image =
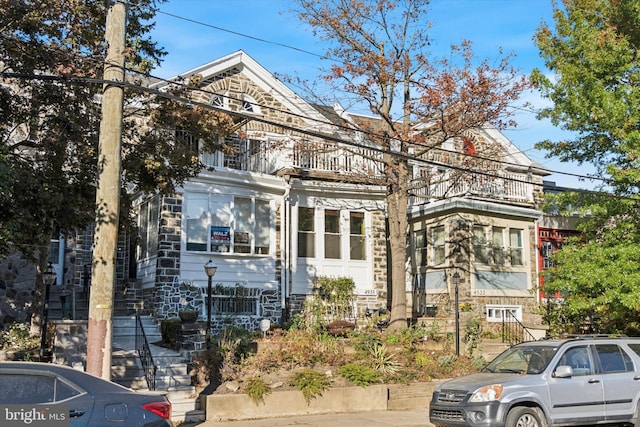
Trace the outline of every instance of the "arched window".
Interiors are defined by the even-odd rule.
[[[228,108],[228,104],[227,100],[228,98],[225,93],[217,93],[213,94],[210,100],[210,105],[221,108],[225,108],[226,109]]]
[[[241,108],[243,112],[253,113],[256,114],[260,114],[260,108],[258,104],[254,98],[249,95],[243,93],[242,98],[242,106]]]

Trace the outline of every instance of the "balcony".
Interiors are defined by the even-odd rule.
[[[235,154],[223,154],[219,152],[211,154],[204,153],[200,155],[200,159],[207,168],[225,167],[231,169],[261,173],[273,175],[286,173],[292,175],[321,177],[325,176],[336,180],[350,178],[371,179],[371,177],[382,177],[383,166],[380,160],[383,155],[374,149],[342,147],[336,144],[324,143],[309,143],[290,140],[285,141],[241,140],[236,138],[230,140],[235,149]]]
[[[436,200],[454,197],[469,196],[474,196],[487,199],[529,204],[534,202],[534,184],[529,182],[530,177],[526,174],[497,170],[481,173],[470,172],[462,176],[454,177],[450,172],[443,172],[429,179],[419,178],[414,181],[413,199],[415,203],[423,203],[429,200]]]

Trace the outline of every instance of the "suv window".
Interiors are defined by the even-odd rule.
[[[557,366],[564,365],[569,366],[572,368],[574,376],[587,375],[593,374],[594,372],[592,360],[590,352],[587,346],[579,346],[570,348],[564,353]]]
[[[633,365],[630,358],[618,345],[612,344],[597,344],[595,347],[600,360],[600,365],[603,373],[625,372],[633,370]]]

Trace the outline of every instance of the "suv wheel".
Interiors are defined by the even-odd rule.
[[[515,407],[509,411],[506,420],[506,427],[546,427],[547,425],[546,420],[538,408],[522,407]]]

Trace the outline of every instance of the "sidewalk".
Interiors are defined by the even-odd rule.
[[[287,417],[237,421],[207,421],[195,424],[184,424],[179,427],[285,427],[289,426],[304,427],[330,427],[334,426],[363,427],[433,427],[428,421],[428,408],[399,411],[380,411],[315,415],[295,416]]]

